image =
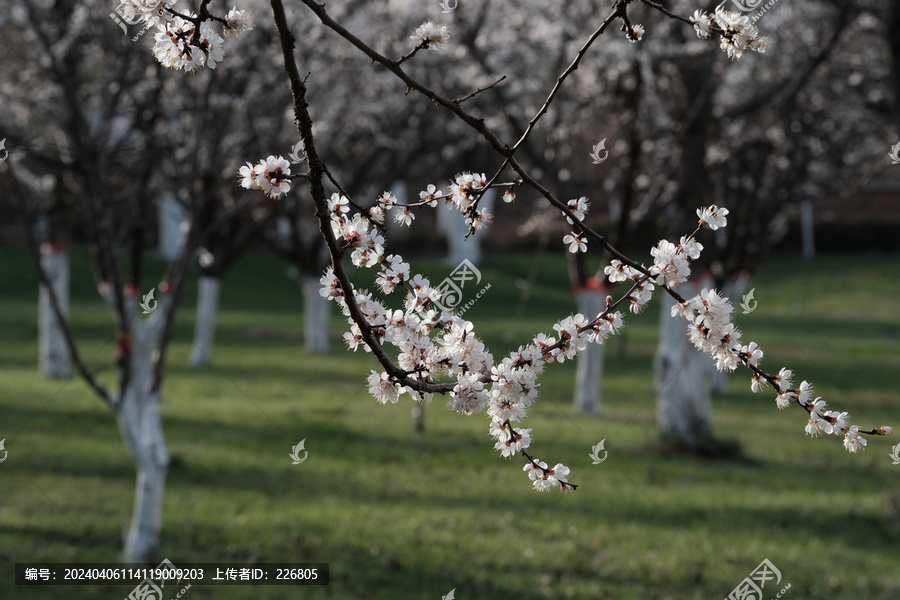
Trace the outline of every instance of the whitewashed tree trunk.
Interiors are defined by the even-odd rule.
[[[130,354],[129,358],[130,376],[127,384],[115,400],[114,407],[121,436],[135,463],[136,479],[133,514],[124,542],[123,561],[128,562],[145,562],[155,559],[162,525],[162,513],[167,469],[169,460],[163,434],[159,395],[156,391],[155,366],[158,359],[157,348],[164,325],[166,312],[172,309],[169,294],[163,294],[149,317],[145,320],[137,315],[138,298],[135,294],[126,292],[125,307],[131,331]],[[104,298],[110,303],[111,298],[107,290]]]
[[[152,392],[153,362],[152,356],[157,341],[155,332],[138,324],[132,332],[131,378],[117,408],[117,420],[121,434],[131,454],[136,466],[136,480],[134,505],[131,522],[125,539],[123,560],[127,562],[142,562],[154,559],[158,547],[162,521],[162,512],[166,475],[169,458],[163,435],[162,422],[159,410],[159,395]]]
[[[42,284],[39,291],[39,370],[45,377],[67,379],[70,375],[70,359],[61,324],[53,310],[49,290]],[[41,259],[42,267],[49,280],[64,318],[69,316],[69,286],[70,274],[68,248],[63,244],[54,244],[46,243],[41,246]]]
[[[654,364],[655,385],[657,394],[657,416],[660,432],[663,437],[690,445],[696,445],[713,437],[712,408],[706,362],[710,361],[709,357],[698,352],[690,342],[686,334],[687,322],[683,319],[670,317],[670,311],[675,301],[667,294],[659,294],[663,300],[660,324],[660,338]],[[697,294],[697,288],[683,284],[678,291],[682,296],[689,297]]]
[[[159,395],[147,391],[147,380],[139,381],[135,380],[126,393],[117,416],[119,426],[136,466],[136,480],[134,504],[131,522],[125,540],[123,558],[124,562],[144,562],[154,559],[162,526],[162,512],[167,468],[169,459],[163,436],[162,423],[159,411]]]
[[[178,256],[185,237],[184,225],[187,221],[187,215],[183,206],[179,204],[175,196],[170,193],[162,197],[159,203],[158,216],[159,223],[158,232],[158,253],[164,260],[174,261]]]
[[[210,361],[215,331],[221,285],[221,279],[213,276],[201,276],[198,281],[198,294],[193,349],[188,363],[193,367],[201,367],[207,365]]]
[[[584,414],[596,415],[602,413],[602,381],[605,351],[605,344],[590,343],[585,351],[579,354],[577,360],[574,407],[577,412]],[[576,296],[579,310],[590,321],[605,309],[607,293],[603,291],[586,289],[577,291]]]
[[[328,330],[331,302],[321,297],[319,293],[320,285],[318,276],[308,276],[304,275],[301,279],[304,317],[304,337],[306,348],[314,353],[327,353],[329,348],[328,335]]]

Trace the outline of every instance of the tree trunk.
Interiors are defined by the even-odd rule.
[[[67,379],[70,375],[70,358],[62,327],[53,310],[48,289],[42,284],[39,291],[39,370],[45,377]],[[67,319],[69,312],[69,282],[70,276],[68,251],[65,244],[56,244],[46,243],[41,246],[41,265],[50,281],[62,313]]]
[[[815,257],[814,227],[813,206],[811,200],[807,199],[800,202],[801,227],[801,234],[803,253],[804,258],[810,259]]]
[[[414,423],[415,431],[419,433],[423,433],[425,428],[424,409],[424,405],[414,404],[411,410],[411,415],[413,419]]]
[[[130,357],[130,378],[115,409],[120,432],[136,466],[136,481],[133,514],[125,540],[123,558],[124,562],[146,562],[154,560],[158,546],[162,523],[162,513],[166,474],[169,458],[165,444],[159,406],[160,400],[159,395],[154,389],[155,353],[159,335],[161,314],[154,314],[149,320],[135,318],[132,323]]]
[[[216,277],[202,275],[198,281],[198,292],[194,341],[189,363],[193,367],[199,367],[206,366],[210,361],[217,317],[221,284],[221,279]]]
[[[602,381],[605,351],[605,344],[590,343],[583,352],[578,355],[577,362],[574,404],[575,411],[582,414],[598,415],[602,413]],[[590,321],[605,309],[607,293],[605,290],[582,289],[575,292],[579,310]]]
[[[132,443],[129,447],[136,466],[136,481],[133,514],[125,541],[123,556],[124,562],[146,562],[155,559],[162,523],[162,513],[168,457],[163,436],[158,394],[145,394],[129,390],[122,407],[117,416],[120,429],[130,431],[126,435],[132,438]]]
[[[318,276],[303,275],[301,282],[304,316],[304,337],[306,348],[310,351],[316,353],[327,353],[329,348],[328,331],[331,302],[321,297],[319,293],[320,285]]]
[[[169,193],[163,197],[159,203],[158,247],[157,251],[161,258],[168,261],[174,261],[178,256],[185,239],[183,226],[187,219],[186,211],[173,194]]]
[[[657,409],[658,424],[662,438],[690,446],[697,446],[713,438],[712,411],[707,367],[705,363],[710,361],[709,357],[698,352],[690,342],[686,334],[687,322],[683,319],[670,317],[670,311],[675,302],[668,294],[660,293],[663,300],[660,324],[660,339],[654,363],[655,385],[658,398]],[[699,290],[689,283],[681,286],[678,290],[683,297],[693,297]]]

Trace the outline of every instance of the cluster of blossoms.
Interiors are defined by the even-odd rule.
[[[433,21],[429,20],[416,28],[411,39],[417,40],[426,47],[437,50],[442,48],[444,44],[450,42],[451,37],[448,25],[436,25]]]
[[[383,239],[376,226],[391,209],[409,210],[398,204],[392,195],[386,193],[377,199],[374,207],[351,215],[349,199],[335,193],[328,201],[331,228],[342,252],[351,252],[351,261],[358,267],[380,267],[376,282],[382,292],[389,294],[402,287],[406,292],[402,309],[391,309],[365,290],[344,290],[333,269],[328,269],[321,279],[320,296],[338,303],[351,328],[343,336],[350,349],[372,350],[351,310],[348,294],[367,324],[373,341],[380,347],[393,346],[397,353],[395,364],[404,372],[402,378],[373,370],[368,377],[369,392],[380,404],[397,403],[401,394],[409,394],[415,402],[430,402],[434,396],[427,386],[448,394],[448,408],[466,415],[485,413],[491,418],[489,433],[495,441],[495,448],[506,458],[520,453],[529,460],[525,468],[536,490],[560,489],[566,492],[577,487],[567,481],[569,469],[560,463],[552,467],[530,456],[527,451],[531,444],[531,429],[516,428],[538,396],[538,378],[547,362],[570,360],[590,342],[601,343],[623,325],[620,313],[607,314],[591,323],[581,314],[562,320],[554,327],[559,339],[542,334],[497,363],[482,341],[474,334],[472,323],[437,306],[442,294],[422,275],[410,276],[410,265],[399,256],[385,253]],[[446,198],[462,210],[468,209],[476,192],[485,186],[485,177],[466,173],[456,177]],[[435,205],[440,193],[431,185],[419,195],[423,205]]]
[[[670,316],[684,318],[688,321],[687,334],[693,345],[700,351],[712,356],[719,371],[733,371],[742,363],[752,370],[751,390],[757,394],[770,382],[776,389],[776,406],[781,409],[789,407],[792,401],[804,408],[809,416],[805,430],[806,434],[814,437],[820,433],[843,435],[845,449],[855,453],[868,443],[860,434],[859,426],[850,424],[848,412],[825,411],[826,403],[819,397],[813,398],[813,385],[804,380],[795,388],[793,382],[793,371],[783,367],[776,376],[768,375],[758,367],[764,353],[754,341],[744,346],[741,342],[742,333],[732,322],[733,308],[729,300],[715,290],[703,288],[696,296],[674,304]],[[657,277],[657,283],[671,285],[683,282],[689,274],[686,258],[696,258],[703,247],[691,237],[682,238],[678,247],[664,240],[652,251],[656,261],[649,272]],[[700,226],[715,229],[726,226],[727,210],[712,206],[697,211]],[[635,270],[614,260],[614,265],[606,269],[612,281],[638,277]],[[893,430],[888,425],[869,432],[887,436]]]
[[[764,54],[768,48],[767,38],[759,36],[758,28],[753,25],[748,16],[741,13],[718,8],[712,17],[702,10],[696,10],[690,19],[698,36],[703,39],[708,38],[711,31],[720,33],[720,48],[733,60],[739,59],[747,49]]]
[[[158,61],[165,67],[193,72],[207,66],[212,69],[216,68],[217,63],[224,59],[224,40],[209,25],[204,23],[200,27],[199,43],[195,46],[192,41],[196,25],[192,22],[179,17],[174,18],[158,26],[158,30],[154,37],[155,41],[153,52]]]
[[[193,72],[206,66],[213,69],[223,60],[225,55],[223,38],[206,23],[201,24],[195,14],[180,16],[176,15],[173,10],[176,0],[120,0],[119,12],[130,22],[138,18],[145,23],[147,27],[157,27],[153,52],[157,60],[165,67]],[[254,23],[250,12],[234,8],[221,20],[226,35],[253,29]],[[199,25],[199,34],[195,31]]]
[[[649,276],[615,258],[603,271],[611,283],[633,280],[632,288],[626,297],[630,302],[630,311],[638,315],[648,304],[655,288],[654,283],[668,287],[676,286],[686,281],[691,273],[689,261],[698,259],[703,246],[692,236],[682,236],[678,245],[663,239],[651,251],[655,263],[647,270]],[[728,210],[722,209],[726,214]],[[707,211],[716,207],[710,207]]]
[[[259,161],[255,166],[249,163],[239,169],[239,179],[242,186],[246,189],[260,189],[274,199],[290,190],[290,163],[282,157],[269,156],[267,159]]]
[[[587,243],[584,235],[578,232],[573,232],[563,237],[563,242],[567,245],[569,253],[587,252]],[[590,204],[585,196],[580,198],[568,201],[567,207],[578,221],[583,221],[587,213]],[[572,218],[566,214],[566,219],[569,224],[573,224]]]
[[[465,216],[467,226],[473,230],[481,229],[490,222],[492,215],[484,209],[478,210],[475,203],[487,187],[487,181],[484,174],[464,172],[455,176],[449,187],[447,202],[453,205]]]

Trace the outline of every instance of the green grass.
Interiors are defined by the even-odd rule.
[[[450,414],[439,397],[427,410],[424,436],[414,432],[408,402],[382,407],[367,395],[363,381],[375,362],[369,354],[347,352],[340,345],[341,320],[333,316],[333,354],[321,357],[303,351],[299,287],[286,276],[284,264],[260,254],[244,258],[225,282],[212,369],[188,369],[195,289],[190,287],[179,312],[163,390],[166,440],[171,453],[160,554],[174,562],[329,562],[330,587],[192,587],[184,599],[438,599],[455,587],[457,599],[528,598],[723,598],[766,557],[792,586],[785,598],[900,598],[900,470],[887,456],[897,437],[871,439],[867,452],[849,456],[835,435],[814,440],[803,436],[804,417],[797,407],[778,412],[771,394],[751,395],[746,370],[730,377],[731,394],[714,399],[717,436],[740,443],[745,457],[730,461],[665,455],[657,443],[651,368],[658,312],[627,316],[624,341],[609,345],[603,417],[577,417],[570,411],[574,364],[552,365],[541,379],[541,399],[528,416],[537,456],[569,465],[579,490],[571,495],[532,493],[520,459],[502,460],[492,449],[485,418]],[[123,599],[131,586],[17,587],[11,583],[14,562],[116,561],[131,508],[135,473],[110,411],[79,379],[64,382],[41,379],[36,370],[36,278],[22,250],[5,248],[0,253],[0,434],[10,455],[0,467],[0,599]],[[777,259],[754,281],[758,309],[736,318],[746,337],[762,344],[770,371],[787,365],[835,407],[849,411],[861,425],[900,424],[896,386],[900,360],[900,255]],[[480,270],[491,288],[467,314],[498,358],[574,308],[562,256],[548,256],[539,263],[541,282],[523,309],[517,284],[535,264],[530,255],[489,258]],[[110,317],[97,298],[83,248],[75,248],[72,316],[85,358],[112,385]],[[605,437],[607,462],[592,467],[589,448]],[[309,459],[291,466],[289,449],[305,437]],[[450,270],[434,260],[420,265],[437,281]]]

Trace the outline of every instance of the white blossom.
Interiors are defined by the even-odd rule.
[[[563,238],[563,242],[568,245],[568,251],[571,253],[587,252],[587,244],[580,233],[573,232],[567,235]]]
[[[631,279],[640,274],[637,270],[623,263],[617,259],[613,259],[610,264],[604,268],[604,273],[609,279],[609,281],[613,283],[625,281]]]
[[[438,49],[442,48],[444,44],[450,41],[450,33],[448,25],[436,25],[433,21],[429,20],[416,28],[412,39],[417,39],[427,47],[433,49]]]
[[[468,172],[464,172],[457,175],[449,187],[449,199],[461,212],[465,213],[476,199],[479,191],[483,189],[487,182],[484,174],[476,174]]]
[[[644,32],[644,27],[639,24],[633,24],[630,28],[626,30],[626,36],[629,42],[635,43],[641,40]]]
[[[701,225],[706,224],[711,230],[715,230],[721,227],[725,227],[727,223],[727,219],[725,218],[729,213],[728,209],[722,208],[721,209],[714,205],[697,210],[697,214],[700,220]]]
[[[483,385],[477,373],[472,373],[458,376],[456,385],[454,387],[447,405],[453,410],[468,415],[479,413],[484,409],[486,399],[483,389]]]
[[[440,194],[433,184],[429,184],[425,191],[420,192],[419,197],[423,202],[427,202],[429,206],[433,208],[437,206],[437,201],[436,196]]]
[[[532,480],[534,489],[538,491],[548,491],[557,486],[561,486],[561,481],[567,481],[569,473],[569,468],[561,464],[557,463],[552,469],[548,468],[547,463],[535,459],[535,462],[530,462],[524,466],[523,470],[528,472],[529,478]]]
[[[415,217],[408,208],[405,207],[395,214],[395,219],[400,225],[410,226]]]
[[[217,63],[224,59],[224,40],[206,23],[202,24],[200,30],[199,45],[190,44],[195,27],[193,23],[180,17],[174,17],[171,21],[159,24],[154,38],[155,42],[153,50],[155,56],[160,63],[169,68],[178,69],[183,69],[188,72],[193,72],[205,66],[215,70]]]
[[[254,29],[254,22],[251,12],[244,10],[239,10],[235,7],[225,15],[225,31],[226,35],[231,35]]]
[[[342,214],[349,212],[349,199],[344,196],[337,193],[333,193],[327,202],[329,213]]]
[[[859,435],[859,427],[855,425],[851,425],[845,433],[845,438],[843,443],[848,452],[855,453],[860,449],[864,449],[867,444],[867,440]]]
[[[698,37],[702,39],[708,38],[712,23],[708,15],[702,10],[696,10],[693,14],[690,20],[693,25]]]
[[[810,409],[808,423],[805,429],[806,434],[815,437],[821,430],[827,434],[833,433],[834,428],[832,423],[822,417],[829,413],[823,410],[827,403],[820,398],[816,398]]]
[[[739,12],[725,10],[721,7],[716,10],[712,18],[721,30],[720,47],[733,60],[740,59],[745,50],[749,49],[763,54],[769,48],[766,38],[759,37],[757,27],[752,24],[748,16]]]
[[[369,388],[370,394],[379,402],[383,404],[392,403],[397,404],[399,396],[399,386],[395,383],[391,381],[387,373],[378,373],[372,370],[368,378]]]
[[[573,199],[568,201],[567,205],[570,210],[578,221],[583,221],[589,208],[590,204],[586,197],[581,197],[578,199]],[[565,216],[568,223],[573,224],[571,217]]]
[[[687,256],[679,247],[666,240],[660,240],[657,246],[651,250],[651,254],[654,258],[654,264],[649,270],[655,277],[656,284],[671,286],[677,285],[687,280],[691,272]]]

